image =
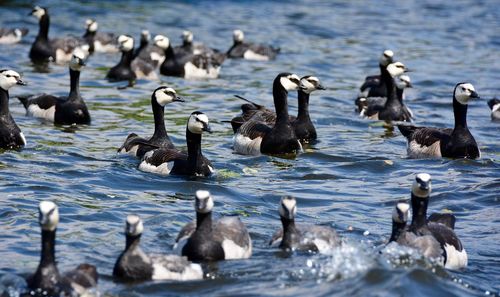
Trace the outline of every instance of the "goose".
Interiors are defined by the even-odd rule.
[[[383,106],[377,105],[370,105],[362,110],[361,115],[369,119],[378,120],[383,120],[387,122],[394,121],[411,121],[412,114],[404,104],[402,101],[402,97],[398,99],[397,85],[395,79],[400,75],[409,70],[400,61],[387,65],[387,71],[383,73],[382,78],[385,82],[385,86],[387,87],[387,100]]]
[[[444,268],[456,270],[467,266],[468,258],[467,253],[460,240],[452,228],[446,224],[441,223],[439,220],[435,221],[429,221],[427,217],[427,209],[430,197],[431,189],[431,176],[426,173],[418,173],[412,186],[411,203],[413,213],[412,222],[407,230],[418,236],[424,236],[431,235],[439,242],[444,260]]]
[[[22,38],[28,34],[29,30],[26,28],[0,28],[0,44],[14,44],[20,42]]]
[[[209,125],[208,117],[203,112],[195,111],[190,116],[188,121],[186,130],[187,152],[183,152],[176,149],[162,148],[149,151],[144,156],[138,168],[145,172],[149,172],[164,175],[178,175],[201,176],[209,176],[215,172],[210,161],[203,156],[201,149],[201,137],[203,132],[211,133],[211,129]]]
[[[60,274],[56,264],[55,253],[55,239],[57,226],[59,222],[59,214],[57,205],[51,201],[42,201],[39,205],[39,222],[41,229],[41,260],[35,273],[27,278],[27,282],[30,295],[51,296],[79,296],[83,294],[90,288],[96,287],[98,279],[98,275],[96,267],[87,263],[81,264],[76,268],[62,275]]]
[[[201,54],[206,53],[212,54],[219,51],[208,47],[201,43],[194,43],[193,41],[194,37],[192,32],[188,30],[184,30],[182,34],[182,38],[183,42],[181,46],[178,46],[174,47],[174,52],[179,55],[185,55],[192,54],[197,55]]]
[[[488,100],[488,106],[490,107],[491,111],[491,117],[492,121],[500,121],[500,99],[495,98]]]
[[[301,78],[300,81],[300,85],[298,91],[298,113],[297,117],[293,116],[289,116],[289,118],[295,131],[297,138],[303,143],[307,143],[312,142],[317,139],[317,134],[314,126],[310,118],[309,111],[309,98],[311,93],[317,90],[325,90],[325,87],[322,86],[319,79],[314,76],[309,75]],[[264,111],[266,115],[264,116],[268,124],[273,124],[276,120],[276,113],[268,109],[261,105],[252,102],[242,97],[238,96],[237,97],[250,103],[241,105],[242,115],[236,117],[231,120],[231,125],[235,134],[242,124],[250,119],[256,112]]]
[[[269,243],[270,246],[278,246],[282,249],[288,250],[311,251],[323,253],[341,245],[341,241],[335,230],[332,228],[327,226],[305,225],[298,225],[295,223],[295,219],[297,211],[297,203],[295,198],[290,196],[285,196],[280,200],[279,213],[282,224],[282,228],[276,231]]]
[[[139,46],[134,52],[134,57],[138,57],[141,53],[144,50],[148,47],[151,36],[150,32],[147,30],[142,30],[141,33]]]
[[[119,280],[128,281],[161,280],[176,280],[181,281],[198,280],[203,279],[203,272],[200,265],[192,263],[185,257],[174,255],[148,255],[143,252],[139,245],[143,230],[143,223],[139,216],[135,215],[128,215],[126,219],[126,226],[125,230],[126,244],[125,249],[120,255],[116,261],[113,271],[113,276]]]
[[[356,103],[357,107],[356,110],[362,118],[368,110],[374,110],[383,108],[387,101],[387,97],[368,97],[366,98],[362,98]],[[410,77],[407,75],[401,75],[395,79],[397,99],[402,103],[405,98],[405,88],[413,88]],[[405,106],[410,114],[411,118],[414,118],[413,114],[409,107]]]
[[[137,59],[139,59],[151,65],[152,68],[156,69],[162,64],[165,59],[165,49],[168,48],[169,41],[168,38],[162,35],[156,35],[153,39],[153,43],[151,44],[148,43],[137,55]]]
[[[18,73],[12,70],[2,69],[0,72],[0,149],[12,150],[10,149],[18,150],[22,148],[26,145],[26,139],[14,120],[10,112],[9,105],[9,89],[16,85],[26,85],[26,84]]]
[[[67,36],[63,38],[49,39],[48,36],[50,22],[50,18],[47,9],[39,6],[35,6],[30,14],[34,16],[39,20],[39,32],[30,50],[29,56],[32,62],[37,63],[50,61],[58,63],[64,63],[70,61],[72,56],[72,52],[79,46],[83,51],[89,51],[89,46],[83,40],[73,36]]]
[[[134,40],[131,36],[127,35],[120,35],[118,38],[119,48],[122,53],[121,59],[118,64],[111,68],[108,72],[106,77],[108,80],[113,82],[118,81],[126,81],[133,82],[137,77],[131,67],[131,64],[134,57],[134,51],[133,53],[134,45]]]
[[[160,73],[164,75],[181,77],[186,78],[217,78],[219,74],[221,66],[225,58],[225,55],[218,53],[209,53],[195,54],[182,52],[180,53],[175,52],[168,38],[163,38],[161,43],[155,43],[163,48],[165,58],[160,66]]]
[[[150,54],[151,47],[149,47],[150,34],[148,30],[143,30],[141,33],[140,45],[134,52],[134,57],[132,62],[131,67],[135,74],[137,78],[142,78],[152,80],[157,80],[158,76],[155,71],[157,67],[157,62],[151,59]]]
[[[223,217],[218,220],[213,221],[212,216],[214,201],[209,192],[204,190],[197,190],[195,196],[195,201],[196,221],[189,223],[182,228],[177,237],[174,249],[177,253],[187,257],[191,261],[195,262],[208,261],[213,261],[237,259],[246,259],[250,257],[252,253],[252,242],[249,234],[245,226],[237,216],[229,216]]]
[[[373,97],[387,97],[387,88],[385,82],[382,78],[387,72],[387,66],[393,63],[394,54],[392,50],[385,50],[381,56],[379,62],[380,74],[378,75],[367,76],[364,83],[360,88],[361,93],[356,101],[356,105],[358,105],[358,101],[362,98]]]
[[[244,35],[243,31],[239,30],[233,30],[233,44],[227,52],[227,57],[235,59],[240,58],[251,60],[262,61],[266,61],[275,59],[277,55],[280,51],[280,48],[275,48],[271,46],[264,45],[244,42]]]
[[[77,49],[73,52],[73,57],[69,64],[70,82],[70,91],[68,96],[58,97],[53,95],[45,94],[18,96],[18,98],[26,109],[27,115],[46,120],[55,124],[60,125],[85,124],[90,124],[91,118],[86,105],[80,93],[79,86],[80,71],[85,64],[85,55],[81,50]]]
[[[164,106],[173,102],[184,102],[184,100],[179,97],[174,89],[164,86],[159,86],[153,93],[151,97],[151,105],[154,116],[155,128],[153,136],[148,139],[140,138],[135,132],[127,136],[125,143],[117,151],[121,153],[128,153],[133,156],[142,158],[146,152],[157,148],[164,147],[170,149],[174,149],[175,147],[168,135],[165,127],[164,116]]]
[[[86,31],[83,37],[89,45],[89,53],[91,54],[95,52],[114,53],[119,51],[116,34],[110,33],[98,32],[98,24],[96,20],[91,19],[87,19],[85,23]]]
[[[407,153],[410,158],[444,157],[449,158],[461,158],[476,159],[481,157],[481,153],[478,146],[467,125],[467,108],[470,100],[479,98],[472,84],[463,82],[456,84],[453,95],[453,105],[455,125],[453,129],[447,128],[441,128],[419,127],[407,125],[397,125],[400,131],[407,140],[408,144]]]
[[[275,79],[273,83],[273,91],[274,103],[277,116],[274,125],[270,125],[266,120],[265,113],[257,113],[249,120],[244,123],[233,137],[233,147],[235,152],[247,155],[274,154],[278,154],[295,153],[303,149],[296,135],[288,115],[288,105],[287,101],[288,91],[293,90],[297,90],[300,84],[300,79],[296,74],[286,73],[280,73]]]

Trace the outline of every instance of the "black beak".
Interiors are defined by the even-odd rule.
[[[16,85],[17,83],[17,85],[21,85],[24,86],[28,84],[22,80],[19,78],[18,77]]]
[[[429,190],[430,186],[429,187],[429,182],[426,182],[420,181],[419,184],[420,189],[425,190]]]
[[[202,210],[206,208],[208,199],[196,199],[195,201],[196,205],[196,209],[198,210]]]
[[[212,133],[212,130],[208,123],[205,124],[204,122],[203,125],[202,131],[209,132],[207,133]]]
[[[30,16],[33,15],[35,11],[36,10],[33,10],[26,15]]]
[[[410,69],[405,67],[404,71],[405,73],[408,72],[412,72],[414,71]]]
[[[470,97],[471,98],[480,99],[480,98],[477,92],[473,91],[472,90]]]
[[[78,64],[81,66],[86,66],[86,62],[84,60],[80,59],[79,60]]]
[[[398,217],[401,223],[402,222],[406,222],[405,218],[405,214],[403,212],[399,211],[398,212]]]
[[[316,90],[326,90],[326,89],[323,85],[319,84],[316,88],[318,89]]]
[[[413,88],[413,86],[411,82],[407,82],[407,88]]]
[[[172,100],[175,102],[185,102],[185,100],[178,96],[177,96]]]

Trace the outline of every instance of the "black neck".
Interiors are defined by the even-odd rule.
[[[41,244],[42,248],[41,254],[40,265],[38,266],[43,266],[54,265],[55,267],[55,242],[56,230],[52,231],[42,230]]]
[[[402,103],[403,99],[404,92],[404,88],[398,88],[397,87],[396,92],[397,95],[398,101]]]
[[[126,234],[126,246],[125,250],[129,250],[132,246],[133,247],[137,246],[140,242],[141,234],[137,235],[132,235]]]
[[[131,63],[134,57],[134,51],[132,50],[128,51],[123,51],[122,54],[121,61],[120,59],[119,65],[124,66],[128,68],[132,67],[131,66]]]
[[[382,79],[384,82],[386,86],[387,94],[387,100],[385,105],[386,107],[397,102],[399,102],[397,95],[397,88],[393,77],[388,73],[390,72],[386,71],[382,73]]]
[[[281,216],[280,215],[280,219],[282,223],[283,231],[282,245],[290,245],[292,242],[292,237],[296,231],[296,228],[294,219],[288,219]]]
[[[212,214],[211,212],[205,213],[201,213],[197,212],[196,215],[196,228],[197,232],[199,230],[204,232],[209,233],[212,231]]]
[[[392,228],[392,232],[391,237],[389,240],[389,242],[396,241],[398,240],[400,236],[404,231],[406,226],[406,222],[402,223],[397,222],[393,220]]]
[[[427,210],[429,197],[423,198],[415,196],[412,192],[411,199],[413,214],[412,220],[411,224],[412,228],[417,229],[423,227],[427,225]]]
[[[48,14],[46,14],[42,16],[39,22],[39,31],[37,36],[37,40],[39,38],[44,38],[42,39],[48,40],[48,35],[50,22],[50,18]]]
[[[166,60],[170,58],[170,59],[175,58],[175,54],[172,46],[170,44],[166,50],[165,48],[165,54]]]
[[[154,116],[155,132],[154,130],[153,138],[163,138],[168,137],[167,132],[165,127],[164,116],[164,107],[159,104],[158,103],[153,93],[151,101]]]
[[[468,105],[467,104],[465,105],[461,104],[457,101],[455,97],[453,99],[453,106],[455,122],[455,128],[467,128],[467,119],[466,121]]]
[[[69,73],[70,71],[70,92],[68,98],[68,100],[77,100],[81,99],[79,88],[79,85],[80,71],[74,70],[70,68]]]
[[[188,159],[187,157],[189,171],[192,173],[195,173],[197,168],[200,163],[202,158],[201,145],[201,134],[197,134],[190,132],[188,128],[186,130],[186,138],[188,150]]]
[[[10,113],[9,108],[9,95],[8,91],[1,88],[0,89],[0,116],[7,115]]]
[[[192,42],[185,40],[183,42],[183,47],[191,47],[192,46]]]
[[[288,93],[281,84],[280,81],[280,77],[276,78],[273,84],[273,96],[276,114],[277,115],[276,124],[281,123],[288,123],[289,119],[287,99]]]
[[[88,44],[89,46],[89,53],[93,53],[95,49],[94,46],[94,42],[96,34],[96,31],[92,31],[86,30],[85,35],[84,33],[83,37]]]
[[[309,100],[310,94],[307,93],[301,90],[298,90],[298,117],[297,115],[298,120],[310,120],[309,112],[308,108],[309,104]]]

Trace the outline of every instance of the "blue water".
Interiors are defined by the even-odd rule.
[[[3,152],[0,156],[0,238],[0,275],[27,275],[35,270],[39,261],[40,240],[37,212],[38,201],[52,199],[59,205],[61,218],[58,230],[57,257],[60,270],[67,270],[84,261],[97,265],[100,274],[99,293],[109,296],[215,295],[219,296],[288,295],[462,296],[496,294],[500,291],[500,228],[499,209],[500,187],[499,124],[491,122],[486,100],[479,100],[469,105],[468,124],[482,151],[481,160],[414,160],[406,158],[406,141],[398,132],[387,132],[381,124],[359,118],[354,112],[353,100],[364,76],[378,73],[378,57],[385,48],[393,49],[396,58],[413,70],[410,74],[415,88],[407,92],[407,103],[415,113],[418,125],[449,127],[453,125],[451,98],[454,84],[469,80],[484,99],[500,95],[500,11],[497,1],[451,1],[177,1],[77,2],[41,1],[37,3],[49,7],[52,22],[49,36],[81,35],[86,17],[96,18],[102,31],[139,35],[141,29],[149,29],[152,34],[165,34],[177,45],[183,29],[193,30],[196,40],[225,51],[232,43],[232,30],[239,28],[245,31],[247,39],[281,46],[282,52],[274,62],[225,61],[219,79],[208,81],[161,77],[161,81],[139,81],[135,87],[122,90],[104,80],[106,70],[120,60],[117,54],[97,54],[91,57],[81,76],[82,92],[92,115],[92,125],[75,128],[55,127],[25,116],[21,104],[13,98],[10,105],[13,116],[25,134],[28,144],[22,152]],[[124,218],[129,213],[138,213],[146,222],[142,246],[149,253],[169,253],[181,226],[193,218],[193,192],[201,188],[210,190],[216,202],[215,211],[219,215],[239,214],[250,230],[254,245],[253,257],[247,260],[220,262],[208,268],[206,280],[195,282],[148,282],[140,284],[116,284],[111,277],[113,264],[124,245]],[[271,85],[276,74],[283,71],[317,75],[328,90],[315,92],[311,98],[311,113],[321,141],[294,159],[240,156],[231,152],[231,127],[225,122],[238,113],[241,102],[232,95],[239,94],[271,107]],[[469,254],[469,266],[461,271],[447,271],[411,257],[406,264],[398,264],[396,252],[381,256],[378,250],[389,238],[392,208],[396,199],[407,198],[414,174],[424,171],[432,175],[434,188],[430,204],[431,212],[449,210],[457,216],[456,230]],[[188,102],[167,106],[165,115],[167,130],[175,143],[184,147],[185,122],[191,111],[200,110],[208,115],[215,133],[203,137],[203,151],[219,172],[212,178],[162,177],[137,171],[137,160],[115,153],[129,132],[151,136],[153,123],[150,101],[151,91],[161,84],[173,86]],[[38,29],[35,18],[25,16],[31,9],[29,0],[3,2],[0,12],[2,26],[26,25],[31,31],[21,44],[1,47],[0,66],[19,71],[30,85],[12,89],[11,95],[44,92],[64,95],[69,91],[67,66],[51,65],[48,73],[37,73],[28,59],[29,48]],[[298,200],[298,221],[334,226],[344,239],[345,247],[330,255],[293,254],[290,258],[266,246],[271,234],[280,226],[277,209],[281,195],[295,195]],[[296,94],[290,94],[291,114],[296,112]]]

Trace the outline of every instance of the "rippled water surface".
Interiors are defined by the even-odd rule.
[[[75,128],[55,127],[25,116],[21,104],[13,98],[10,103],[12,114],[28,139],[28,146],[20,152],[3,152],[0,156],[0,275],[27,275],[37,268],[40,250],[37,205],[40,200],[51,199],[59,204],[61,217],[57,243],[58,266],[64,271],[83,261],[96,264],[101,275],[99,291],[110,296],[220,295],[231,296],[262,295],[323,295],[436,296],[498,294],[500,289],[499,206],[500,191],[499,124],[491,122],[485,99],[474,102],[469,106],[468,123],[482,151],[481,160],[412,160],[406,158],[406,141],[398,132],[388,132],[378,123],[361,119],[354,113],[353,100],[364,76],[378,73],[378,57],[385,48],[393,49],[397,58],[414,70],[411,75],[415,88],[407,93],[407,102],[417,116],[416,124],[443,127],[454,125],[451,98],[454,84],[469,80],[484,99],[500,95],[500,12],[497,1],[449,1],[178,1],[117,1],[75,2],[41,1],[51,9],[51,36],[70,34],[81,35],[86,17],[97,18],[101,30],[138,35],[143,27],[155,34],[165,34],[178,45],[182,29],[192,29],[197,40],[223,50],[230,48],[232,29],[240,28],[246,32],[247,39],[281,46],[282,52],[274,62],[226,61],[219,79],[207,81],[161,77],[161,81],[139,81],[135,87],[122,90],[103,80],[107,69],[119,60],[118,55],[102,54],[93,55],[81,75],[82,92],[92,114],[92,125]],[[142,247],[148,252],[169,253],[181,226],[193,218],[193,192],[199,188],[210,189],[216,201],[216,214],[240,215],[249,228],[254,244],[254,255],[248,260],[221,262],[207,267],[207,279],[196,282],[148,282],[140,284],[115,284],[111,277],[114,262],[124,245],[123,227],[126,214],[137,213],[146,221]],[[240,101],[232,96],[239,94],[271,107],[271,87],[273,78],[281,71],[317,75],[328,89],[311,95],[311,112],[321,140],[294,159],[240,156],[231,152],[231,126],[223,122],[239,112]],[[389,238],[392,208],[395,200],[409,197],[409,188],[414,174],[423,170],[432,174],[434,189],[430,205],[431,211],[452,211],[457,217],[456,230],[469,254],[469,266],[462,271],[447,271],[411,257],[400,266],[397,249],[380,255],[379,249]],[[215,133],[203,137],[203,150],[219,172],[212,178],[162,177],[137,171],[137,160],[115,153],[128,134],[152,135],[153,122],[150,101],[151,92],[161,83],[174,87],[188,102],[167,105],[165,117],[168,131],[176,144],[184,146],[185,121],[192,111],[201,110],[209,116]],[[11,95],[39,92],[66,94],[70,88],[66,66],[51,65],[48,73],[37,72],[28,59],[29,47],[38,29],[35,19],[25,16],[30,10],[31,1],[3,1],[0,15],[3,26],[22,25],[30,28],[30,33],[21,44],[0,47],[0,68],[12,68],[22,73],[29,86],[12,88]],[[343,248],[328,255],[295,254],[290,256],[266,247],[272,233],[279,225],[277,202],[286,193],[298,198],[299,221],[335,226],[346,242]],[[290,94],[291,114],[296,112],[296,94]]]

